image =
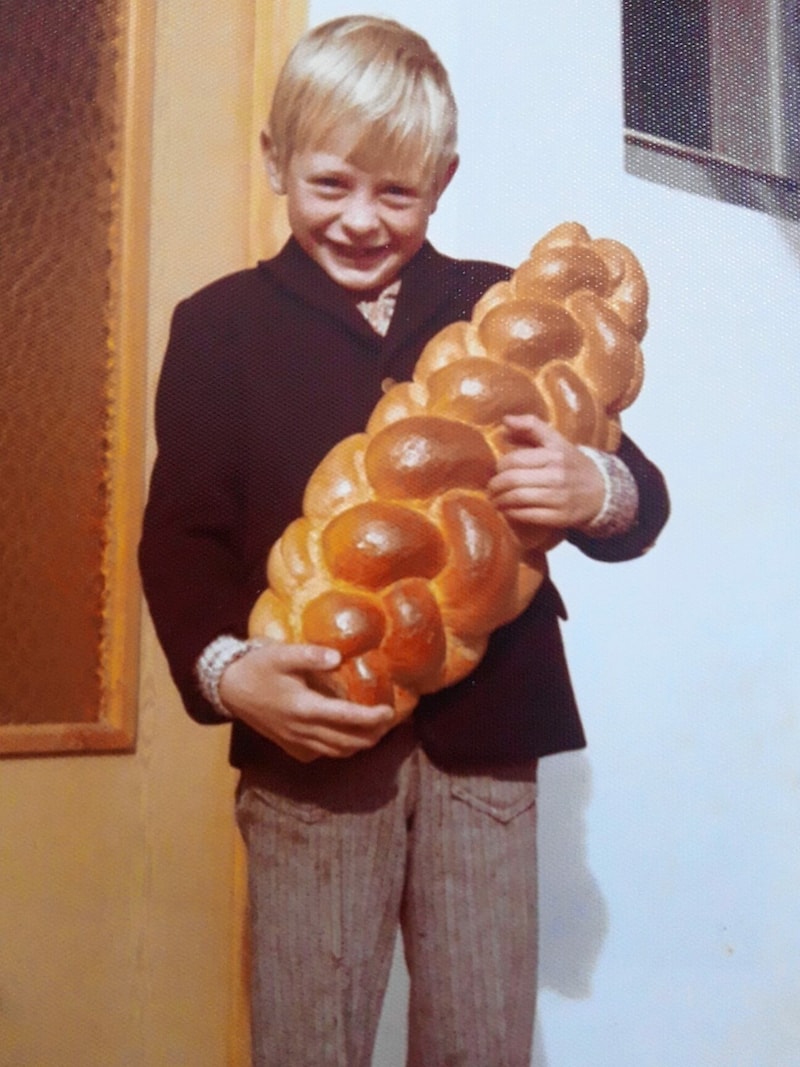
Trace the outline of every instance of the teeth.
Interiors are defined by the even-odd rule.
[[[367,258],[376,256],[382,254],[386,249],[382,246],[371,247],[365,248],[352,248],[344,246],[332,246],[337,254],[350,258]]]

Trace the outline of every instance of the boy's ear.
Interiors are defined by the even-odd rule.
[[[270,186],[273,192],[279,195],[285,194],[285,185],[282,172],[277,163],[276,154],[272,140],[267,131],[263,130],[260,135],[260,143],[265,166]]]
[[[435,211],[439,199],[447,188],[456,172],[458,168],[460,160],[456,154],[450,162],[436,190],[436,201],[433,210]]]

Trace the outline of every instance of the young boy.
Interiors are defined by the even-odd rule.
[[[362,706],[313,691],[305,673],[336,667],[338,654],[322,647],[246,641],[248,613],[264,586],[265,559],[271,545],[299,513],[306,480],[323,455],[343,437],[363,429],[386,380],[407,380],[426,341],[451,321],[469,318],[476,299],[511,271],[494,264],[448,260],[426,242],[428,220],[456,169],[456,110],[445,71],[422,37],[389,20],[352,16],[306,33],[290,56],[279,81],[263,143],[270,183],[287,201],[292,238],[274,259],[219,281],[179,305],[175,313],[155,407],[159,452],[152,478],[140,554],[145,589],[159,637],[188,712],[200,723],[233,722],[231,760],[241,771],[236,813],[248,847],[253,960],[253,1063],[275,1067],[364,1067],[369,1063],[399,922],[411,979],[408,1062],[419,1067],[528,1065],[536,991],[535,779],[538,757],[585,744],[559,637],[560,596],[548,579],[526,613],[494,634],[482,664],[460,684],[422,699],[412,719],[393,729],[391,708]],[[626,437],[615,457],[580,451],[532,415],[507,420],[513,445],[488,487],[496,505],[522,530],[531,522],[565,530],[567,538],[596,559],[635,558],[650,546],[668,515],[662,477]]]

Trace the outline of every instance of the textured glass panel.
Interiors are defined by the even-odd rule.
[[[0,723],[93,722],[99,717],[105,588],[105,529],[109,486],[106,462],[111,320],[108,272],[114,223],[113,206],[116,147],[115,79],[116,61],[115,5],[107,0],[0,0],[0,315],[0,660]]]

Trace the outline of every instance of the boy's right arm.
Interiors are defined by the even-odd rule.
[[[259,593],[263,570],[250,574],[240,552],[246,515],[241,468],[245,445],[242,437],[240,391],[227,351],[228,338],[218,316],[200,314],[194,301],[176,308],[156,399],[157,458],[152,475],[139,552],[143,585],[155,627],[173,678],[189,714],[200,723],[217,723],[226,721],[201,692],[195,671],[203,651],[222,634],[246,638],[248,614]],[[304,760],[324,754],[344,756],[376,742],[391,725],[391,708],[365,708],[316,693],[304,683],[302,670],[323,665],[328,651],[308,646],[276,646],[254,649],[224,671],[219,694],[232,715]]]
[[[246,619],[254,594],[235,547],[244,516],[237,486],[238,426],[236,416],[236,383],[225,359],[225,339],[217,317],[203,312],[196,299],[177,306],[156,395],[155,422],[158,449],[145,510],[139,556],[143,588],[159,640],[188,713],[200,723],[222,722],[220,715],[200,692],[195,674],[196,661],[206,647],[222,633],[246,637]]]

